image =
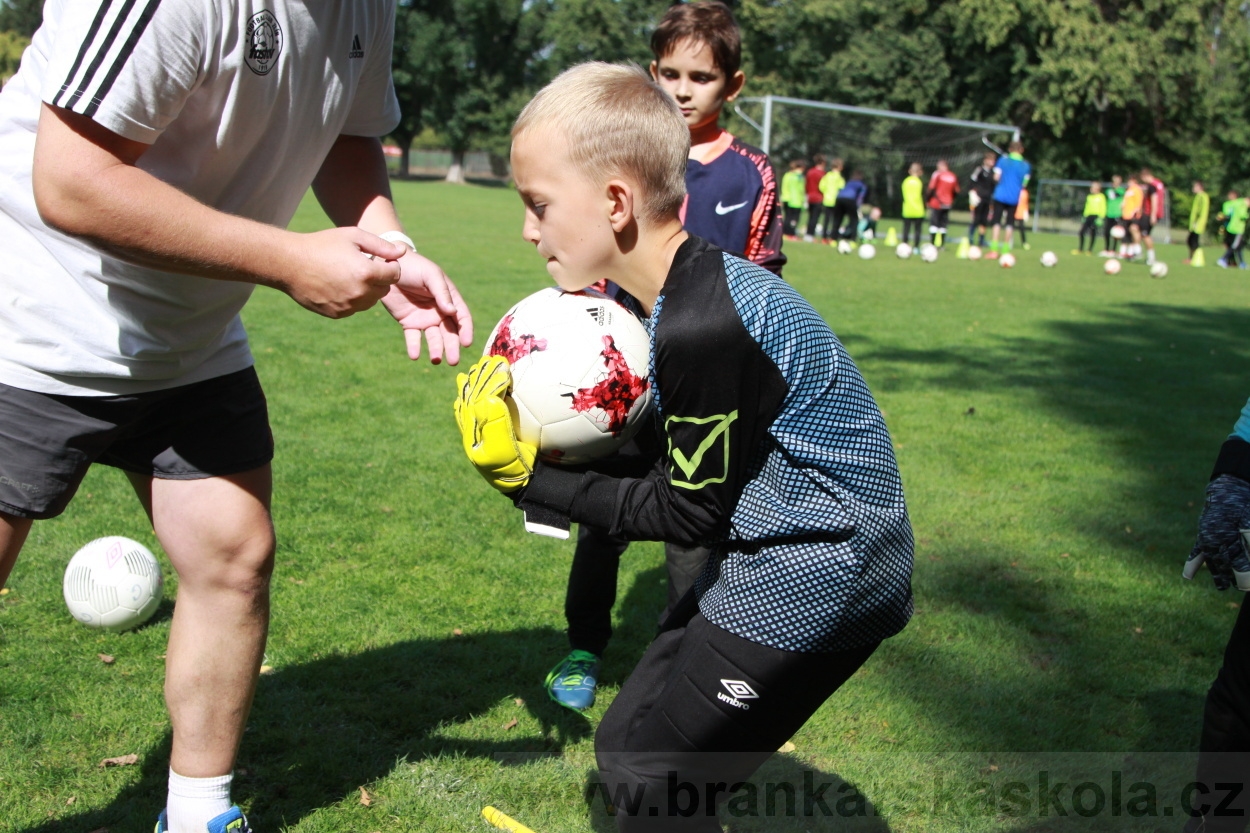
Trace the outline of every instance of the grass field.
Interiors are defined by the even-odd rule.
[[[1179,246],[1164,251],[1172,274],[1153,281],[1139,265],[1105,277],[1100,259],[1068,256],[1073,239],[1040,237],[1011,271],[945,256],[936,264],[841,256],[827,247],[789,243],[786,276],[832,323],[879,399],[897,447],[917,540],[916,615],[760,774],[758,816],[723,816],[730,830],[927,831],[1180,830],[1179,790],[1192,768],[1203,698],[1242,597],[1180,579],[1211,461],[1248,395],[1250,286],[1241,272],[1181,268]],[[450,413],[454,369],[407,362],[398,328],[378,309],[336,323],[311,315],[280,294],[260,289],[244,315],[270,403],[277,445],[275,517],[280,538],[267,664],[240,757],[235,793],[260,832],[486,831],[479,810],[491,803],[542,833],[615,829],[598,802],[585,800],[596,723],[648,641],[665,594],[660,545],[634,545],[623,560],[618,623],[599,704],[585,717],[549,704],[539,684],[564,650],[562,603],[571,545],[525,535],[511,503],[492,494],[462,458]],[[158,548],[144,517],[117,471],[98,468],[63,518],[37,525],[0,603],[0,831],[149,831],[163,799],[170,737],[162,700],[163,653],[177,580],[167,571],[167,600],[153,623],[131,634],[100,634],[71,621],[61,600],[61,574],[74,549],[99,534],[126,534]],[[548,283],[541,261],[520,238],[520,200],[506,190],[400,182],[395,195],[413,237],[459,282],[483,336],[512,301]],[[829,783],[830,818],[802,815],[807,784]],[[326,220],[307,205],[294,226],[311,231]],[[132,753],[138,765],[101,769],[101,759]],[[795,818],[784,814],[786,783],[798,790]],[[1054,270],[1036,263],[1047,246],[1061,256]]]

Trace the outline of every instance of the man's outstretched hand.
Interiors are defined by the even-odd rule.
[[[473,341],[473,326],[471,314],[456,287],[437,264],[410,250],[397,261],[402,271],[399,280],[382,299],[384,306],[403,328],[409,357],[414,360],[420,358],[423,333],[431,363],[438,364],[445,358],[450,365],[458,365],[461,347],[468,347]]]

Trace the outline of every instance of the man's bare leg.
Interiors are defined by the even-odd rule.
[[[173,730],[171,768],[181,776],[200,778],[224,775],[232,770],[253,697],[267,633],[269,609],[269,586],[275,543],[269,510],[272,480],[269,466],[238,475],[197,480],[162,480],[132,475],[132,481],[152,520],[155,531],[180,579],[167,652],[165,694]]]
[[[18,556],[30,530],[33,522],[29,519],[21,518],[0,512],[0,587],[4,586],[16,562]]]

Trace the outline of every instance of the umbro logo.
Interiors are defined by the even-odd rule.
[[[364,52],[358,35],[353,35],[353,39],[351,49],[349,53],[349,59],[358,59],[364,57]]]
[[[724,206],[722,202],[719,201],[715,207],[716,214],[720,215],[724,215],[743,207],[748,204],[745,202],[729,206]]]
[[[758,699],[759,696],[749,684],[740,680],[720,679],[721,683],[730,696],[717,691],[717,699],[742,710],[748,710],[751,706],[741,700]]]

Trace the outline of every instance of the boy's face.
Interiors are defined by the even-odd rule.
[[[1101,184],[1097,182],[1091,183],[1090,189],[1091,193],[1096,194],[1101,193]]]
[[[513,143],[511,158],[513,177],[525,207],[523,238],[536,246],[538,253],[546,259],[548,272],[559,287],[567,291],[581,290],[596,282],[616,251],[615,235],[609,219],[611,204],[605,189],[597,186],[576,169],[569,156],[566,140],[555,131],[537,127],[522,133]]]
[[[724,105],[734,100],[741,91],[746,76],[739,70],[731,79],[717,66],[711,51],[705,44],[687,38],[677,42],[670,53],[651,63],[650,70],[653,78],[677,103],[688,126],[692,131],[716,122]]]
[[[1118,175],[1113,175],[1112,182],[1113,186],[1120,186],[1122,183],[1122,178]]]

